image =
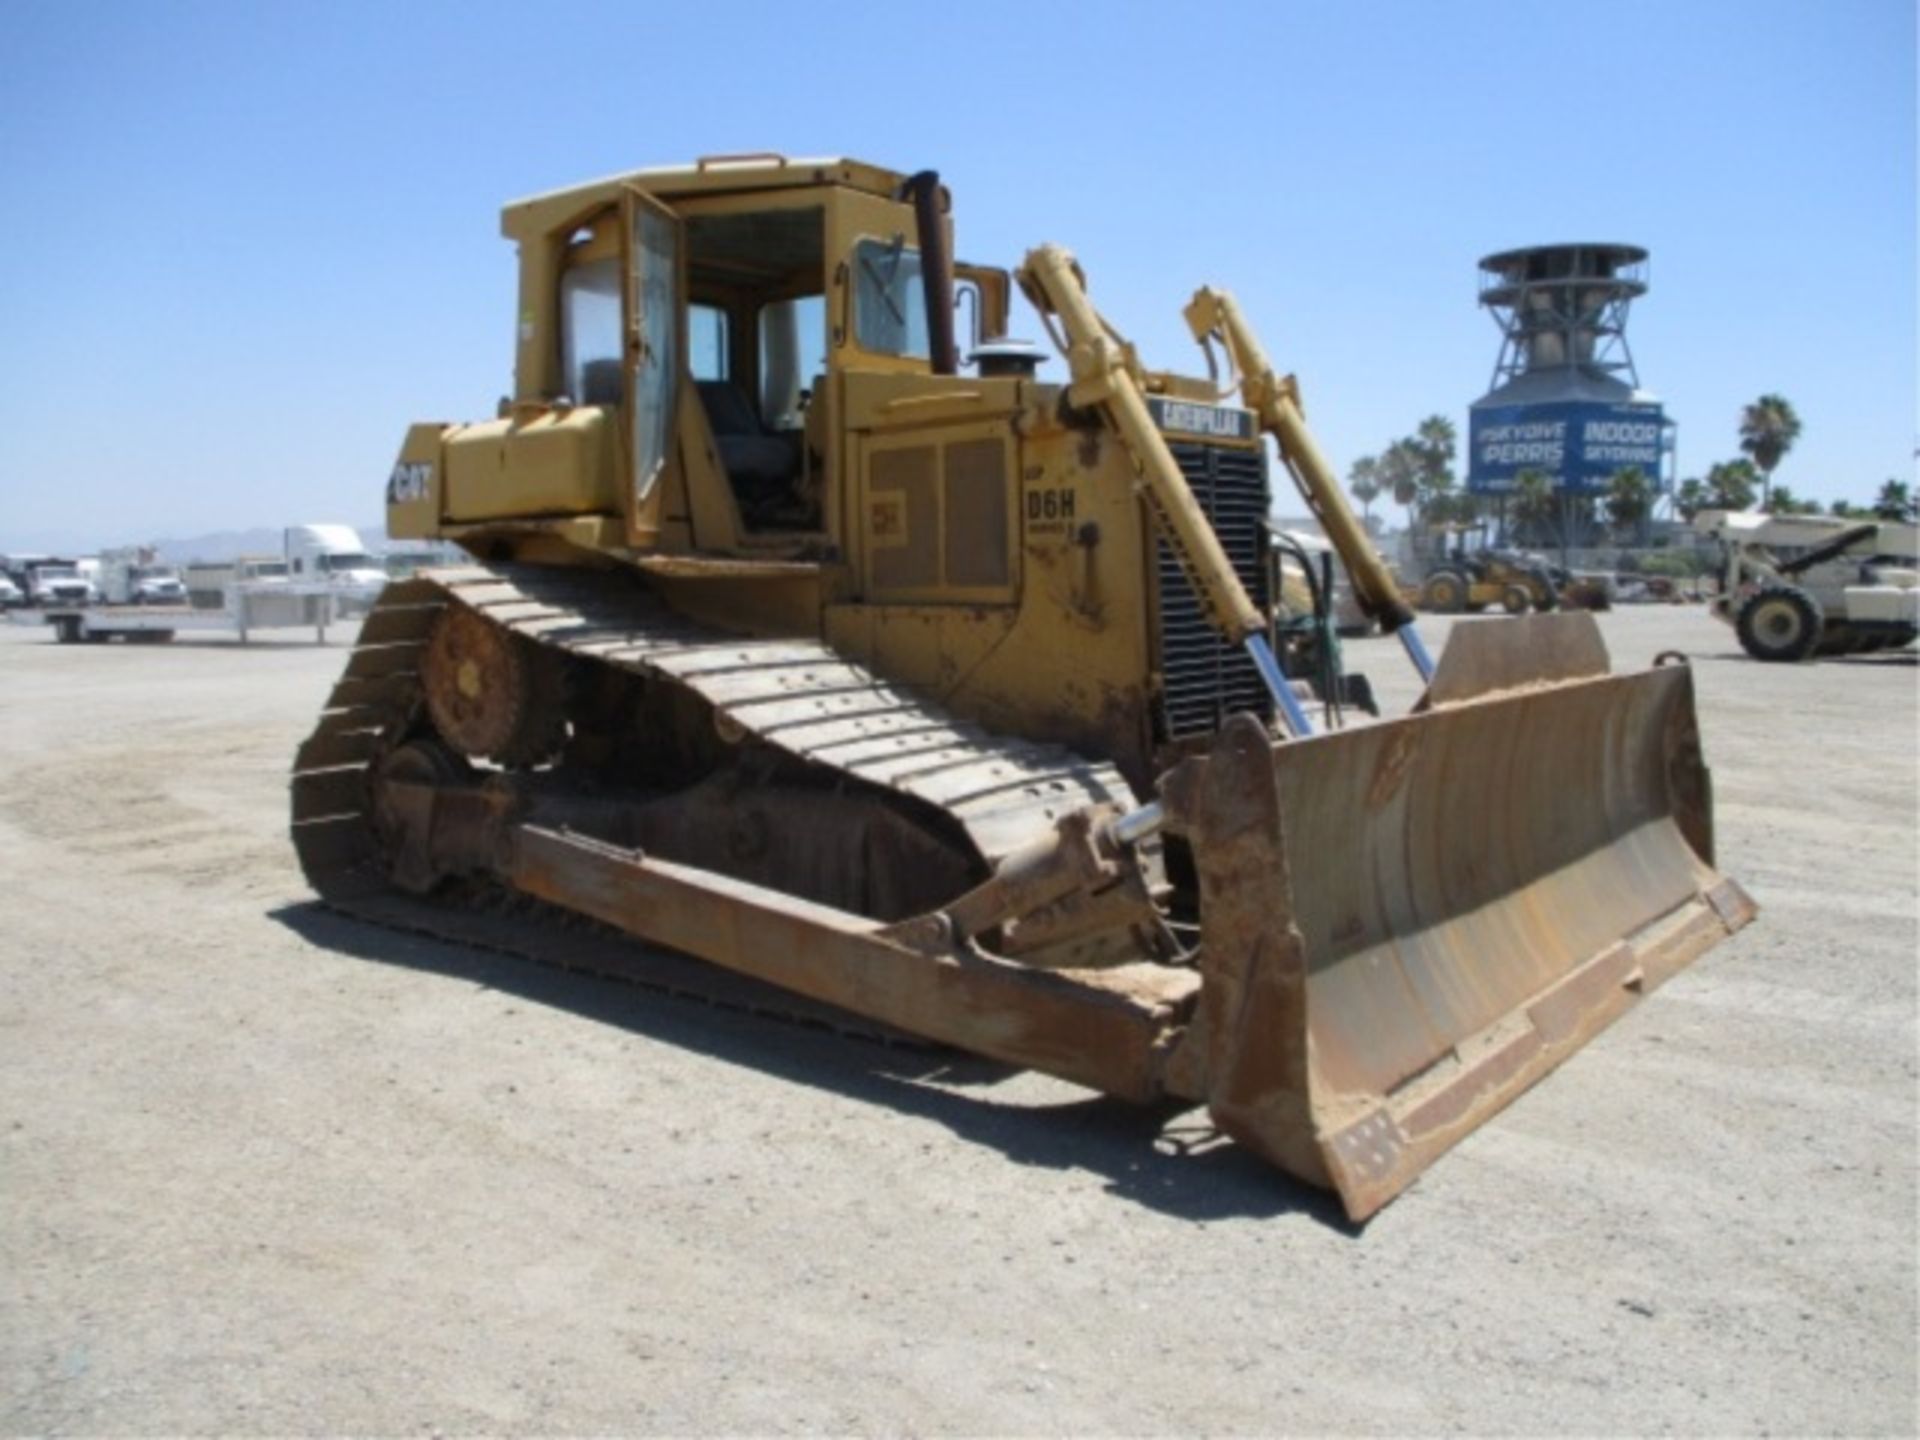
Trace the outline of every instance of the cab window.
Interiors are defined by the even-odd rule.
[[[863,238],[854,248],[854,312],[856,344],[869,352],[923,358],[930,356],[925,304],[925,284],[919,251],[904,244],[904,237],[896,236],[891,242]]]
[[[714,305],[694,304],[688,308],[689,372],[695,381],[723,381],[730,378],[728,331],[729,318],[725,310]]]
[[[770,428],[783,431],[800,429],[804,423],[803,394],[825,370],[825,303],[822,295],[814,294],[774,301],[762,307],[758,313],[759,385],[760,410]]]
[[[579,405],[619,404],[622,386],[621,351],[621,278],[616,257],[576,263],[565,271],[561,283],[562,357],[565,392]]]

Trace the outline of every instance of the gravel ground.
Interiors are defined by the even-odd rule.
[[[54,646],[37,629],[0,628],[0,1427],[9,1432],[1791,1432],[1914,1433],[1916,1418],[1916,679],[1912,654],[1787,668],[1754,665],[1698,610],[1643,609],[1604,618],[1615,656],[1634,665],[1669,647],[1695,655],[1724,867],[1764,906],[1759,922],[1697,963],[1355,1232],[1326,1201],[1209,1137],[1198,1115],[1146,1115],[1042,1077],[910,1054],[364,927],[310,905],[283,837],[286,764],[343,661],[341,645]],[[1382,678],[1403,673],[1391,642],[1360,642],[1351,658]]]

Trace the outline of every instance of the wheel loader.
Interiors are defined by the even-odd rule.
[[[1421,609],[1436,613],[1478,612],[1497,605],[1509,614],[1555,610],[1561,598],[1548,564],[1542,556],[1482,544],[1469,548],[1463,532],[1448,554],[1432,567],[1421,586],[1419,600]]]
[[[292,840],[312,886],[335,906],[486,941],[495,915],[577,962],[607,935],[639,937],[663,966],[689,956],[868,1022],[1143,1103],[1204,1104],[1218,1130],[1364,1217],[1634,1002],[1754,913],[1742,891],[1713,868],[1710,791],[1685,664],[1614,674],[1590,616],[1462,624],[1435,665],[1306,426],[1297,382],[1275,372],[1232,296],[1201,287],[1184,311],[1203,373],[1155,370],[1099,311],[1073,254],[1044,244],[1011,270],[956,260],[948,192],[934,173],[753,154],[633,173],[509,204],[502,224],[520,259],[513,391],[490,420],[413,425],[386,483],[389,533],[457,544],[469,559],[389,585],[294,766]],[[1274,456],[1350,569],[1356,595],[1427,682],[1412,713],[1330,728],[1274,660],[1267,527]],[[1009,339],[1016,294],[1065,367],[1044,379],[1040,346]]]

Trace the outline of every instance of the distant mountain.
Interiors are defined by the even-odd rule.
[[[184,539],[162,539],[154,542],[161,562],[179,565],[195,561],[229,561],[241,555],[273,554],[281,550],[282,532],[278,528],[257,527],[244,530],[222,531]]]
[[[227,561],[242,555],[277,554],[282,548],[283,526],[261,526],[239,530],[228,530],[181,538],[106,537],[76,529],[5,535],[0,553],[75,556],[95,554],[104,549],[136,545],[154,545],[162,563],[181,565],[194,561]],[[355,526],[371,553],[380,553],[389,545],[382,522]]]

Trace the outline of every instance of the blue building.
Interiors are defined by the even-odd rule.
[[[1531,247],[1502,252],[1482,258],[1480,298],[1502,330],[1502,344],[1490,391],[1470,406],[1468,490],[1497,499],[1514,491],[1518,476],[1529,469],[1545,474],[1562,501],[1562,515],[1584,530],[1594,499],[1604,496],[1615,473],[1637,466],[1663,494],[1671,489],[1672,426],[1655,397],[1641,388],[1624,332],[1631,302],[1647,291],[1647,251],[1634,245],[1581,243]]]

